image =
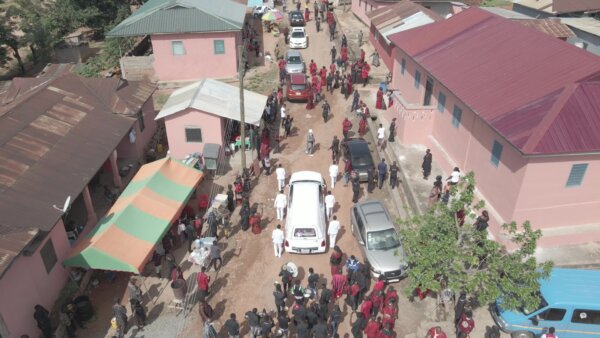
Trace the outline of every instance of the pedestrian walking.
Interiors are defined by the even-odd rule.
[[[334,163],[334,164],[338,162],[339,149],[339,145],[340,143],[338,138],[335,134],[334,136],[331,145],[328,149],[332,151],[332,160]]]
[[[355,112],[359,109],[360,95],[358,92],[359,91],[355,89],[353,95],[353,99],[351,107],[351,112]]]
[[[45,338],[49,338],[53,337],[52,332],[51,322],[49,316],[49,311],[42,306],[38,304],[34,308],[35,311],[33,316],[36,322],[38,327],[41,331],[44,337]]]
[[[457,326],[457,338],[467,338],[474,328],[475,327],[475,323],[472,317],[472,312],[470,311],[465,311],[461,317],[459,322]]]
[[[306,152],[309,156],[313,156],[313,151],[315,140],[315,138],[312,129],[309,129],[307,136],[306,143]]]
[[[365,115],[362,115],[360,119],[359,124],[358,132],[360,137],[362,137],[365,135],[367,126],[367,119]]]
[[[333,189],[335,186],[336,181],[339,173],[339,169],[338,166],[335,161],[330,165],[329,169],[329,173],[331,180],[331,188]]]
[[[128,326],[127,310],[120,302],[119,298],[115,297],[113,300],[113,306],[112,308],[113,312],[113,316],[116,320],[117,326],[117,338],[124,338],[125,334],[126,334],[128,329],[127,324]]]
[[[333,90],[334,88],[333,84],[334,80],[334,71],[333,71],[329,73],[326,78],[327,90],[331,94],[333,94]]]
[[[324,101],[322,105],[322,110],[323,108],[322,116],[325,124],[327,122],[330,111],[330,106],[326,99],[324,99]]]
[[[378,170],[378,177],[379,189],[382,189],[387,172],[387,165],[384,158],[383,157],[380,163],[379,163],[377,168]]]
[[[454,325],[457,326],[460,320],[466,306],[468,302],[466,292],[462,290],[459,294],[459,298],[456,302],[454,309]]]
[[[284,123],[284,137],[286,138],[291,135],[291,131],[293,119],[291,116],[287,116]]]
[[[262,338],[271,338],[272,334],[272,330],[274,326],[274,323],[270,315],[268,315],[263,309],[263,311],[260,322],[261,330],[261,334]]]
[[[342,297],[343,293],[347,290],[348,285],[348,281],[346,276],[345,276],[340,273],[337,273],[332,276],[331,285],[332,283],[332,290],[333,296],[335,301],[336,300]]]
[[[351,333],[353,334],[353,338],[362,338],[364,329],[366,328],[367,322],[362,312],[357,312],[357,320],[353,323],[351,325]]]
[[[479,231],[484,231],[488,228],[489,224],[488,223],[490,218],[487,210],[483,210],[481,215],[477,217],[477,218],[474,224],[475,229]]]
[[[277,332],[278,337],[285,337],[287,338],[289,334],[289,324],[290,320],[288,315],[286,311],[283,311],[278,314],[278,324],[279,328]]]
[[[428,206],[431,207],[441,199],[442,192],[443,188],[442,176],[438,174],[429,195],[429,201]]]
[[[217,240],[214,240],[211,247],[210,248],[209,256],[210,258],[210,262],[208,266],[208,271],[212,267],[213,267],[215,271],[219,271],[223,264],[223,261],[221,255],[221,249],[218,244]]]
[[[342,266],[343,254],[340,248],[336,245],[334,245],[332,253],[330,256],[330,268],[332,276],[337,274],[341,274],[342,270]]]
[[[352,126],[352,122],[346,117],[345,117],[342,124],[342,128],[344,139],[345,141],[348,137],[349,131],[351,130]]]
[[[293,278],[286,265],[283,265],[281,269],[279,275],[281,278],[283,291],[287,298],[288,292],[289,291],[290,291],[292,279]]]
[[[377,132],[377,143],[378,149],[379,151],[383,151],[384,147],[385,137],[385,129],[381,123],[380,122]]]
[[[201,268],[201,272],[197,274],[198,293],[199,297],[198,297],[200,302],[204,302],[207,296],[208,296],[209,290],[210,277],[206,272],[206,267],[202,266]]]
[[[352,169],[352,165],[350,159],[344,159],[344,170],[343,174],[344,182],[344,186],[347,186],[350,179]]]
[[[389,142],[393,142],[395,141],[396,129],[396,118],[393,118],[391,123],[389,127],[389,135],[388,140]]]
[[[367,191],[369,194],[373,192],[374,189],[376,184],[375,175],[375,167],[373,166],[367,169]]]
[[[460,180],[461,176],[460,169],[457,167],[455,167],[452,172],[450,176],[445,180],[450,182],[447,183],[450,185],[457,185]]]
[[[317,33],[320,32],[321,18],[318,16],[316,16],[315,19],[316,31]]]
[[[226,329],[229,338],[239,338],[240,336],[240,326],[236,319],[236,315],[235,313],[231,313],[229,319],[225,320],[224,326]]]
[[[335,46],[336,45],[333,45],[330,51],[331,59],[332,61],[331,62],[332,64],[336,62],[335,61],[337,54],[337,50]]]
[[[423,179],[427,180],[430,174],[431,174],[432,164],[432,155],[430,149],[427,149],[425,155],[424,154],[422,165]]]
[[[144,327],[146,323],[146,312],[141,302],[136,299],[131,299],[130,302],[135,325],[136,325],[139,330],[143,330]]]
[[[227,209],[228,209],[230,213],[234,211],[235,207],[235,197],[232,185],[230,184],[228,184],[227,197]]]
[[[558,338],[558,337],[555,333],[555,328],[553,327],[549,327],[546,333],[545,333],[539,338]]]
[[[399,166],[398,166],[396,161],[394,161],[390,167],[389,170],[389,174],[390,186],[392,190],[397,186],[398,186],[398,180]]]
[[[377,317],[377,319],[374,315],[368,322],[366,326],[364,331],[367,338],[380,338],[381,334],[382,327],[381,326],[381,317]]]
[[[279,314],[285,311],[285,299],[286,297],[282,290],[281,285],[282,284],[276,283],[275,286],[275,290],[273,293],[275,305],[278,313]]]
[[[343,319],[343,314],[340,308],[339,304],[336,303],[333,308],[330,317],[330,324],[332,331],[332,335],[334,338],[337,334],[338,328]]]
[[[357,203],[359,198],[360,188],[360,184],[358,179],[357,177],[352,179],[352,183],[353,199],[352,198],[353,203]]]
[[[287,205],[287,198],[285,194],[284,195],[283,190],[280,190],[278,194],[276,196],[274,203],[274,207],[276,208],[276,212],[277,220],[283,220],[284,216],[285,209]]]
[[[132,277],[129,281],[128,286],[129,302],[133,299],[138,300],[136,301],[142,302],[142,292],[138,285],[137,286],[137,281],[136,279]]]
[[[313,268],[311,267],[308,269],[309,273],[307,280],[308,288],[310,290],[311,294],[311,299],[317,299],[317,290],[319,279],[319,275],[315,273]]]
[[[426,336],[424,337],[427,338],[447,338],[446,334],[443,331],[440,326],[434,326],[436,327],[431,327],[428,331]]]
[[[284,168],[283,168],[281,164],[278,164],[278,166],[276,170],[276,176],[278,184],[278,191],[282,191],[283,190],[285,186],[286,172]]]
[[[385,323],[384,325],[383,323],[383,328],[382,330],[379,338],[397,338],[397,336],[395,332],[394,332],[391,324],[389,323]],[[438,338],[447,338],[445,337],[441,337],[441,336]]]
[[[275,257],[281,257],[283,250],[284,234],[282,230],[281,231],[281,226],[282,225],[278,224],[272,233],[272,241],[273,241]]]
[[[261,330],[260,319],[257,308],[253,308],[252,311],[248,311],[245,315],[245,317],[250,327],[250,337],[255,338],[259,337],[261,334]]]
[[[379,67],[380,65],[380,57],[377,51],[378,50],[374,50],[374,51],[370,56],[372,60],[372,65],[376,67]]]
[[[361,79],[364,87],[367,85],[369,76],[370,66],[366,63],[365,63],[361,71]]]
[[[333,218],[329,223],[327,233],[329,236],[329,247],[332,248],[335,246],[336,239],[338,234],[341,227],[340,223],[337,219],[337,216],[333,216]]]
[[[332,214],[334,206],[336,201],[334,195],[330,192],[332,191],[328,191],[326,196],[325,197],[325,201],[327,220],[331,219]]]

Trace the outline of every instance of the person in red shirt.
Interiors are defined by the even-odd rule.
[[[390,324],[388,323],[384,323],[383,326],[384,327],[380,334],[378,338],[395,338],[397,337]]]
[[[311,75],[315,75],[317,70],[317,66],[315,62],[311,58],[311,61],[309,65],[309,70]]]
[[[383,317],[382,322],[384,325],[388,322],[393,330],[395,323],[397,316],[396,303],[396,299],[390,299],[388,303],[387,301],[382,309],[382,315]]]
[[[364,88],[367,84],[369,75],[369,68],[367,64],[364,64],[366,65],[362,68],[361,77],[361,78],[363,82],[363,86]]]
[[[321,87],[324,86],[325,86],[326,82],[327,72],[327,70],[325,66],[323,66],[320,71],[320,73]]]
[[[199,293],[199,299],[202,303],[205,299],[208,294],[210,278],[211,277],[206,274],[206,267],[202,266],[201,271],[197,276],[197,280]]]
[[[472,330],[474,329],[475,325],[474,321],[472,318],[472,312],[470,311],[466,311],[461,317],[457,326],[457,337],[460,338],[464,338],[468,337]]]
[[[346,63],[348,59],[348,50],[346,46],[343,46],[341,49],[341,57],[342,63]]]
[[[378,279],[373,288],[373,292],[379,291],[383,291],[385,287],[385,279],[383,275],[379,275]]]
[[[443,332],[440,326],[436,326],[429,329],[425,338],[447,338],[446,334]]]
[[[394,299],[395,304],[397,304],[398,300],[398,295],[396,291],[393,286],[390,286],[386,292],[385,294],[384,303],[385,304],[389,303],[391,299]]]
[[[333,74],[335,74],[336,70],[336,66],[335,63],[331,63],[330,66],[330,72]]]
[[[341,250],[338,246],[334,246],[333,251],[330,257],[330,264],[331,272],[332,276],[336,274],[341,274],[342,270],[342,266],[343,254]]]
[[[360,59],[361,63],[365,61],[365,57],[366,55],[364,50],[362,48],[360,51]]]
[[[371,300],[368,296],[365,295],[363,298],[363,302],[362,302],[360,311],[362,312],[365,318],[370,318],[373,305],[372,301]]]
[[[309,7],[305,8],[305,13],[304,11],[305,18],[305,22],[308,22],[310,19],[310,10],[307,8]]]
[[[332,283],[332,290],[334,297],[334,299],[340,299],[342,295],[347,287],[347,277],[339,273],[333,275],[331,283]]]
[[[347,91],[345,93],[345,99],[347,99],[350,94],[353,93],[353,85],[352,78],[350,77],[348,77],[347,86]]]
[[[372,311],[374,316],[378,315],[379,311],[382,309],[384,301],[384,296],[383,291],[380,290],[376,291],[375,290],[370,294],[370,298],[373,304],[373,309]]]
[[[350,293],[348,296],[350,305],[351,305],[353,311],[357,311],[359,303],[360,286],[356,283],[355,283],[350,286]]]
[[[364,332],[367,338],[379,338],[381,334],[381,328],[382,330],[381,321],[381,317],[377,317],[377,319],[376,320],[373,316],[367,324],[365,328]]]
[[[343,127],[343,131],[344,139],[346,139],[348,138],[348,134],[352,127],[352,125],[351,121],[349,121],[347,117],[346,117],[343,122],[342,127]]]
[[[363,115],[359,122],[359,126],[358,131],[360,137],[363,137],[366,132],[367,122],[366,117]]]

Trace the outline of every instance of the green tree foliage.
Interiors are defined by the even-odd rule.
[[[135,38],[111,38],[106,40],[106,42],[101,52],[97,55],[89,59],[82,67],[77,70],[78,74],[85,77],[96,77],[100,76],[102,72],[117,66],[119,65],[119,60],[124,53],[132,48],[135,42]]]
[[[14,0],[5,14],[13,21],[12,25],[13,29],[18,29],[22,31],[24,35],[18,39],[22,46],[29,46],[34,62],[38,62],[40,58],[45,59],[49,57],[51,50],[51,42],[52,38],[49,31],[48,22],[45,15],[47,11],[40,1],[32,0]]]
[[[5,45],[8,50],[5,50],[2,54],[6,55],[10,52],[15,59],[17,60],[21,74],[24,74],[25,70],[24,64],[21,56],[19,50],[20,46],[19,39],[14,33],[14,28],[10,21],[4,16],[0,18],[0,45]],[[8,57],[5,57],[4,62],[8,61]]]
[[[474,173],[470,173],[451,189],[451,196],[449,204],[438,203],[424,214],[415,216],[401,222],[403,226],[401,232],[411,268],[408,273],[410,286],[408,292],[416,288],[429,289],[437,293],[441,291],[441,281],[446,280],[450,288],[456,291],[463,290],[475,297],[480,304],[489,304],[501,297],[505,309],[513,310],[521,308],[534,309],[539,305],[539,278],[548,278],[553,263],[538,263],[534,255],[537,242],[542,235],[540,230],[533,230],[528,221],[518,227],[516,223],[504,224],[503,229],[512,243],[509,250],[497,242],[487,239],[487,232],[477,230],[473,224],[475,220],[475,213],[483,208],[484,202],[475,203],[474,198],[475,182]],[[457,214],[462,210],[466,216],[463,226]]]

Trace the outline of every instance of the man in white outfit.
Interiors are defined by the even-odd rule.
[[[337,216],[333,216],[333,220],[329,223],[327,234],[329,235],[330,241],[330,248],[333,248],[335,245],[337,235],[341,227],[340,223],[337,219]]]
[[[272,233],[272,239],[274,247],[274,252],[276,257],[281,257],[283,251],[284,233],[281,229],[281,225],[279,224],[278,224]]]
[[[275,199],[274,206],[276,209],[277,216],[277,220],[283,220],[284,214],[284,210],[287,204],[287,199],[285,195],[282,190],[280,190]]]
[[[276,170],[276,176],[278,184],[278,191],[282,191],[285,186],[286,173],[284,168],[283,168],[281,164],[279,164]]]
[[[329,168],[329,174],[331,178],[331,188],[333,189],[335,185],[339,171],[339,167],[338,166],[334,161],[331,166]]]
[[[331,217],[333,208],[335,204],[335,198],[332,194],[330,190],[329,192],[328,190],[327,195],[325,198],[325,202],[327,218],[330,219]]]

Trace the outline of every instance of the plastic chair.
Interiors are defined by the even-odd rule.
[[[202,194],[199,196],[198,207],[199,211],[205,211],[208,209],[209,201],[209,196],[206,194]]]

